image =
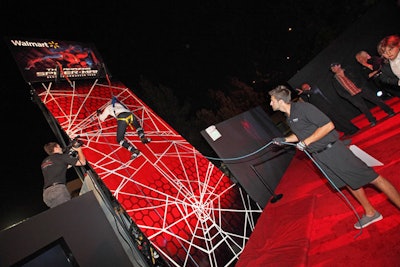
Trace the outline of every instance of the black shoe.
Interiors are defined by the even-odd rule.
[[[388,117],[393,117],[396,113],[392,111],[392,113],[391,111],[388,115]]]
[[[141,137],[141,142],[144,144],[150,143],[151,141],[151,139],[146,137]]]
[[[370,126],[372,127],[376,125],[376,122],[370,122]]]
[[[131,160],[133,160],[137,158],[140,154],[140,151],[137,149],[136,149],[132,151]]]

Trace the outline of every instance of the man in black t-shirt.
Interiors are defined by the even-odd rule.
[[[292,131],[290,135],[286,137],[278,137],[273,139],[273,143],[279,145],[285,145],[285,143],[296,143],[296,148],[301,151],[305,151],[312,154],[312,157],[328,179],[333,187],[338,190],[345,186],[359,202],[362,206],[365,214],[362,217],[354,226],[357,230],[363,228],[384,218],[372,205],[369,201],[363,187],[369,184],[374,185],[390,199],[396,207],[400,209],[400,195],[397,189],[386,179],[369,166],[359,158],[341,141],[333,123],[326,115],[313,105],[305,102],[291,102],[291,91],[282,84],[269,92],[271,99],[270,104],[273,110],[283,112],[287,118],[287,123]]]
[[[86,159],[82,151],[81,145],[71,147],[72,150],[77,152],[77,156],[74,156],[69,153],[63,153],[62,149],[58,143],[54,142],[51,142],[44,145],[44,149],[48,155],[42,162],[41,167],[44,180],[43,201],[48,207],[52,208],[61,204],[71,199],[71,196],[66,186],[66,177],[67,169],[72,166],[82,166],[86,165]]]

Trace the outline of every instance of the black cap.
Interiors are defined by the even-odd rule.
[[[336,66],[341,64],[337,62],[334,62],[330,64],[330,67]]]

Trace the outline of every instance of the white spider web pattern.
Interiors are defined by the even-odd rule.
[[[84,141],[84,152],[91,166],[127,212],[144,233],[158,252],[174,266],[231,266],[239,257],[255,225],[255,215],[259,215],[262,211],[260,207],[254,204],[245,192],[191,145],[164,121],[160,118],[124,85],[116,81],[113,86],[101,84],[96,81],[91,84],[83,83],[78,86],[74,82],[72,87],[49,84],[42,84],[43,88],[38,90],[40,98],[62,128],[71,139],[78,136]],[[137,116],[145,131],[146,136],[151,138],[153,142],[143,145],[134,130],[127,130],[126,138],[141,151],[141,156],[132,161],[129,152],[116,143],[116,126],[115,119],[110,117],[102,123],[97,119],[96,111],[109,104],[112,96],[116,96],[121,101]]]

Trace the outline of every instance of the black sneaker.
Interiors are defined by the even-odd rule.
[[[132,151],[131,160],[133,160],[137,158],[140,154],[140,151],[137,149],[136,149]]]
[[[146,137],[141,137],[141,142],[144,144],[150,143],[151,141],[151,139]]]
[[[389,117],[393,117],[396,113],[393,111],[389,113],[388,116]]]

